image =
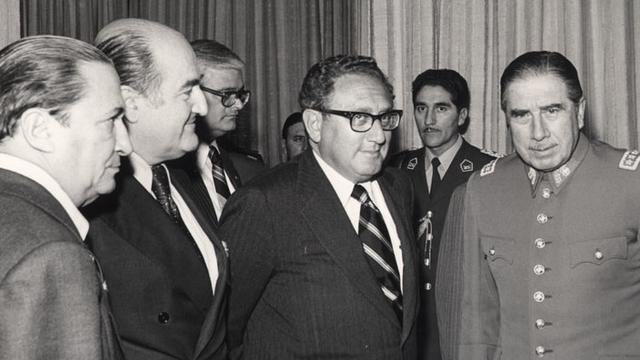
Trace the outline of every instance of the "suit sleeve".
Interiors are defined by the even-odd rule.
[[[17,262],[0,284],[0,359],[65,359],[69,360],[102,359],[102,345],[100,325],[99,288],[95,265],[89,252],[79,244],[68,242],[51,242],[32,250]]]
[[[225,206],[221,223],[221,238],[227,241],[229,248],[231,286],[229,297],[227,340],[230,359],[242,358],[245,330],[253,310],[260,299],[273,271],[273,233],[269,208],[264,194],[254,188],[242,188],[233,195]]]

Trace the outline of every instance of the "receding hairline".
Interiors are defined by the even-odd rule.
[[[122,18],[114,21],[108,24],[101,29],[96,36],[94,43],[99,44],[112,37],[127,33],[134,33],[145,38],[148,42],[157,41],[166,37],[164,36],[174,36],[186,40],[182,34],[176,30],[160,23],[149,20],[134,18]]]

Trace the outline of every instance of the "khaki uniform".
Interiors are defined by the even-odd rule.
[[[640,157],[637,151],[626,152],[592,141],[581,135],[578,145],[569,162],[550,174],[539,173],[525,165],[516,154],[491,162],[469,179],[464,197],[464,211],[458,215],[450,213],[448,224],[462,224],[463,236],[457,236],[452,226],[445,229],[445,241],[464,241],[456,252],[454,246],[442,249],[440,261],[448,266],[439,269],[438,282],[443,285],[459,279],[459,295],[450,287],[444,291],[450,299],[462,299],[456,338],[458,359],[502,359],[623,360],[640,359],[640,247],[638,232],[640,221]]]

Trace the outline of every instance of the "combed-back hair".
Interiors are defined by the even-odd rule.
[[[6,137],[13,136],[17,122],[25,111],[32,108],[40,108],[45,109],[61,123],[65,125],[68,119],[67,108],[81,99],[85,93],[86,87],[86,80],[80,72],[80,64],[95,62],[112,65],[108,57],[95,47],[85,42],[67,37],[48,35],[41,35],[23,38],[8,45],[0,51],[0,141]]]
[[[282,139],[286,139],[288,134],[288,129],[292,126],[298,123],[303,123],[303,120],[301,112],[295,112],[291,114],[290,114],[285,121],[285,122],[282,129]]]
[[[501,106],[504,111],[506,104],[505,94],[509,84],[516,80],[525,78],[531,76],[539,76],[549,74],[558,76],[566,85],[568,93],[568,97],[574,104],[578,104],[583,96],[583,91],[579,79],[577,71],[573,64],[563,55],[557,52],[541,51],[534,51],[525,53],[516,58],[507,66],[502,75],[500,80],[501,96]]]
[[[239,56],[226,46],[225,45],[214,40],[204,39],[199,39],[191,42],[191,45],[195,53],[199,65],[203,66],[218,68],[226,68],[241,69],[244,67],[244,63]]]
[[[356,55],[337,55],[325,59],[313,65],[305,76],[299,96],[299,104],[302,109],[307,109],[326,110],[326,104],[328,97],[332,94],[336,80],[342,76],[350,74],[366,75],[380,80],[393,99],[393,87],[378,66],[374,58],[366,56]]]

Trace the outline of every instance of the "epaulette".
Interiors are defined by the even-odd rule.
[[[498,152],[487,149],[480,149],[481,152],[485,154],[489,155],[496,158],[500,158],[505,156],[505,154],[498,153]]]
[[[483,176],[488,175],[494,172],[496,163],[497,163],[498,159],[495,159],[485,165],[483,167],[480,172],[480,176],[482,177]]]
[[[633,171],[637,170],[638,166],[640,162],[640,151],[636,150],[627,150],[623,155],[618,165],[620,169],[628,170]]]

